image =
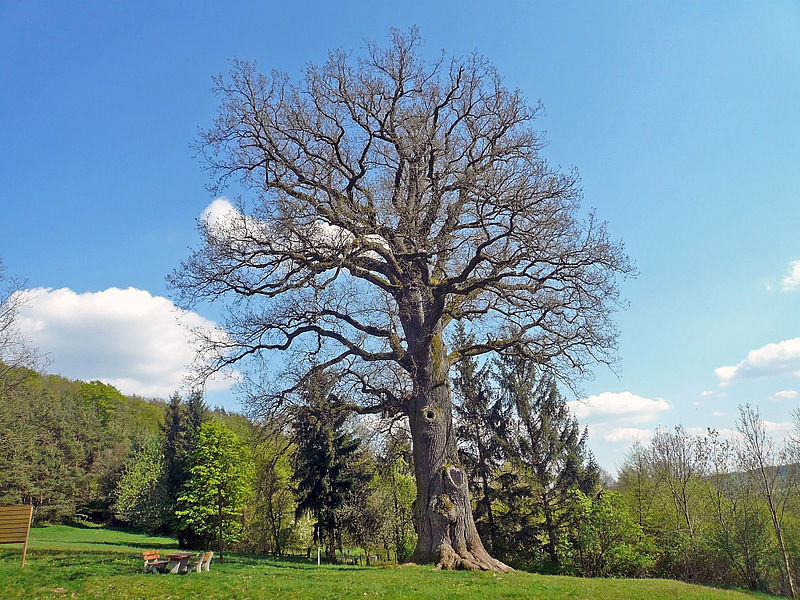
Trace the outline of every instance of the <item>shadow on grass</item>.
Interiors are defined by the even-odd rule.
[[[120,548],[123,552],[126,548],[153,549],[165,549],[178,551],[177,543],[163,543],[156,542],[152,543],[136,542],[131,542],[127,541],[123,542],[107,541],[85,541],[78,543],[90,545],[99,545],[114,546]],[[191,550],[186,550],[186,552],[194,552]]]
[[[226,554],[225,559],[221,564],[237,564],[245,566],[260,566],[280,569],[303,570],[312,570],[317,568],[315,559],[310,559],[303,557],[278,557],[266,555],[250,554],[237,554],[232,555]],[[342,564],[332,565],[327,563],[323,563],[322,568],[345,571],[370,570],[374,568],[358,565],[348,565]]]

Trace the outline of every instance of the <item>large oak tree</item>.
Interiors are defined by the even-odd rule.
[[[412,560],[448,568],[507,569],[485,551],[474,526],[464,471],[458,462],[448,372],[462,358],[490,353],[513,354],[546,363],[559,372],[582,371],[612,354],[616,332],[609,318],[618,302],[617,279],[631,270],[627,257],[591,214],[581,214],[581,191],[576,173],[553,168],[541,155],[542,139],[532,126],[541,107],[527,103],[521,93],[507,88],[493,66],[480,56],[424,60],[416,30],[394,33],[387,49],[371,43],[358,59],[334,50],[323,65],[307,67],[304,80],[295,85],[282,73],[261,74],[252,63],[234,61],[230,73],[215,80],[221,104],[215,124],[199,136],[198,150],[215,177],[215,192],[234,182],[247,194],[234,211],[200,220],[203,243],[170,278],[185,304],[218,300],[226,306],[228,337],[206,340],[207,374],[234,364],[257,366],[271,350],[289,350],[296,379],[284,389],[261,399],[271,410],[300,388],[311,370],[335,369],[342,382],[355,383],[360,395],[350,395],[358,412],[407,417],[412,435],[417,491],[414,516],[419,540]],[[469,344],[447,348],[446,328],[455,321],[465,322],[474,336]]]

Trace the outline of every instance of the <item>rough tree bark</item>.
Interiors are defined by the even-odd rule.
[[[450,366],[440,326],[429,334],[421,332],[414,336],[419,340],[418,346],[411,344],[413,360],[418,370],[408,412],[413,444],[417,495],[414,505],[414,515],[418,539],[412,562],[436,564],[438,568],[506,571],[511,568],[490,556],[482,544],[473,519],[466,473],[459,463],[453,421],[449,376]]]

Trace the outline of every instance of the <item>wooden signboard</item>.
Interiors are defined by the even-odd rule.
[[[27,505],[19,506],[0,506],[0,544],[11,543],[23,543],[22,559],[21,566],[24,567],[27,549],[30,525],[32,518],[33,506]]]

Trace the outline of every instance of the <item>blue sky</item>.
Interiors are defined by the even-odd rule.
[[[800,385],[800,267],[792,278],[793,261],[800,261],[800,5],[793,2],[456,2],[127,3],[0,2],[0,143],[0,260],[38,292],[21,320],[31,338],[51,355],[50,371],[77,378],[103,378],[130,392],[160,394],[173,385],[188,354],[174,328],[165,277],[197,241],[195,220],[214,198],[203,187],[209,180],[189,147],[199,127],[209,126],[217,109],[210,82],[236,56],[298,77],[305,63],[323,61],[329,47],[362,48],[366,39],[387,40],[390,27],[418,26],[430,54],[478,51],[495,63],[507,82],[547,107],[537,126],[547,132],[549,160],[581,172],[586,202],[623,242],[641,274],[622,286],[630,307],[617,317],[621,332],[618,374],[602,368],[582,387],[590,402],[574,406],[582,421],[590,424],[592,446],[604,467],[614,471],[633,435],[646,436],[657,424],[731,429],[738,403],[756,403],[776,435],[788,430]],[[237,406],[223,381],[209,395],[211,402]],[[192,323],[206,323],[200,316],[188,315]]]

